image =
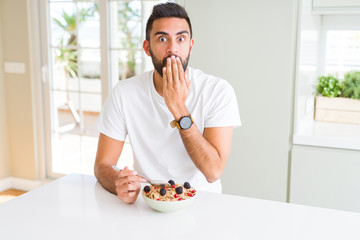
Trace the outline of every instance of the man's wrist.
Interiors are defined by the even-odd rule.
[[[173,113],[173,114],[175,121],[177,121],[178,122],[181,118],[185,116],[189,116],[190,114],[188,110],[186,108],[185,106],[185,108],[181,110],[176,112],[177,113]]]

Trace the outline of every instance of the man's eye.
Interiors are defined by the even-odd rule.
[[[165,37],[161,37],[158,39],[162,42],[165,42],[166,40],[166,38]]]
[[[185,38],[184,37],[180,37],[179,40],[181,42],[185,41]]]

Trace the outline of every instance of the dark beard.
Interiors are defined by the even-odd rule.
[[[149,47],[150,53],[155,70],[158,72],[161,77],[163,77],[163,70],[162,72],[163,67],[166,67],[167,58],[171,57],[172,56],[178,57],[177,55],[169,55],[166,57],[161,61],[155,57],[151,49]],[[187,58],[184,60],[181,59],[181,57],[179,57],[182,65],[183,69],[184,73],[185,72],[187,68],[190,55],[190,49]]]

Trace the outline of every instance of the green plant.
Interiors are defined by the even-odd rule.
[[[55,61],[62,66],[64,71],[67,78],[70,77],[74,78],[77,77],[78,71],[78,56],[77,52],[74,48],[77,44],[77,34],[76,32],[79,24],[85,22],[87,17],[94,16],[95,12],[98,11],[98,4],[94,4],[94,5],[88,8],[83,8],[79,10],[78,15],[78,23],[76,17],[76,12],[68,14],[63,9],[59,19],[53,18],[54,23],[61,29],[63,30],[64,34],[62,39],[60,39],[58,46],[59,48],[56,52]],[[66,43],[64,43],[67,35],[69,36]]]
[[[358,72],[353,71],[355,72],[350,72],[346,73],[344,79],[341,84],[341,88],[342,92],[341,96],[348,98],[359,99],[360,99],[360,74],[359,70]]]
[[[341,90],[339,82],[339,80],[333,76],[329,75],[330,76],[321,76],[318,78],[317,93],[327,97],[337,97],[341,94]]]

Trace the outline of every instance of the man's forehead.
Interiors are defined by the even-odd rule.
[[[156,19],[153,23],[152,30],[152,34],[150,35],[154,36],[158,34],[156,33],[165,33],[170,35],[187,34],[185,33],[190,34],[190,31],[189,26],[186,20],[181,18],[178,18],[173,17],[169,18],[164,18]]]

